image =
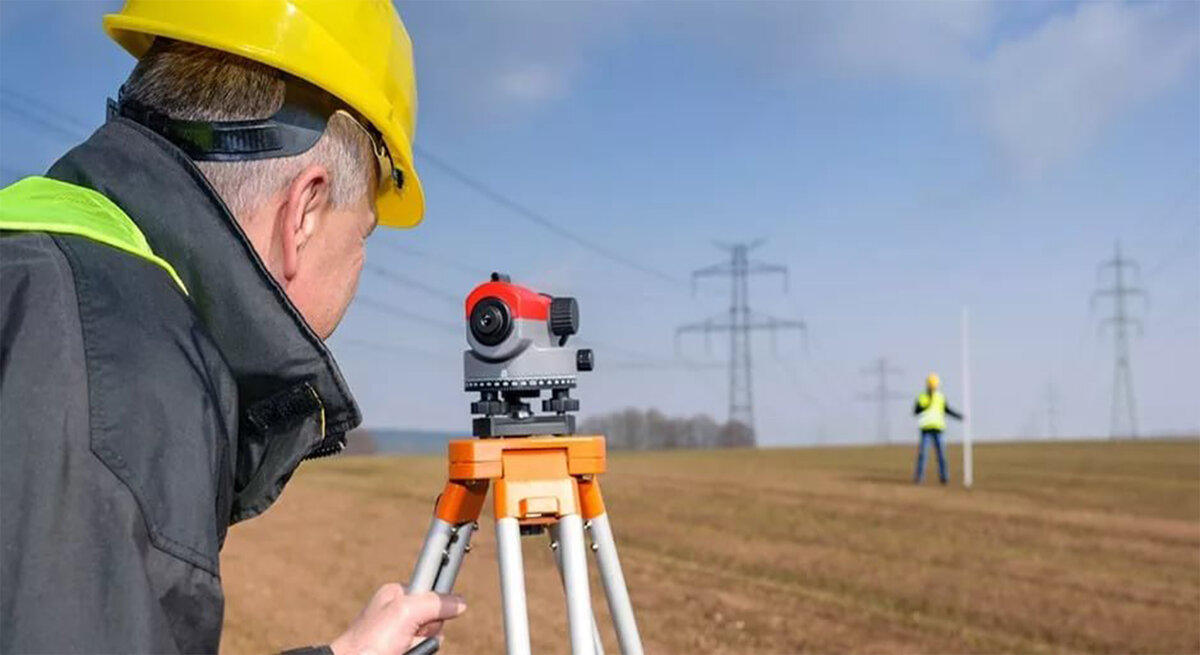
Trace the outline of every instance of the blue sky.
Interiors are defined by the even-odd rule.
[[[750,296],[756,310],[809,323],[808,340],[782,334],[776,351],[765,338],[754,349],[758,427],[763,444],[871,440],[875,434],[875,407],[854,398],[873,385],[859,370],[884,355],[904,371],[892,385],[908,395],[930,369],[942,372],[952,404],[960,400],[958,321],[963,304],[972,312],[974,429],[984,437],[1045,436],[1050,430],[1048,391],[1054,389],[1059,435],[1107,435],[1112,376],[1112,340],[1097,330],[1105,308],[1088,309],[1099,265],[1117,242],[1139,263],[1151,301],[1132,353],[1142,432],[1200,431],[1200,4],[1184,2],[518,3],[421,2],[398,5],[415,44],[420,92],[418,146],[586,239],[678,280],[672,283],[605,259],[510,212],[419,158],[428,199],[427,221],[413,231],[379,231],[370,246],[370,263],[427,282],[434,294],[366,271],[357,303],[331,343],[372,426],[467,430],[467,396],[460,391],[462,334],[378,310],[372,300],[455,324],[462,309],[443,296],[463,296],[488,270],[501,269],[538,288],[581,298],[585,336],[598,348],[598,368],[579,390],[586,413],[630,406],[657,407],[671,414],[726,414],[726,375],[719,366],[678,365],[673,328],[723,310],[728,288],[712,280],[693,298],[686,283],[688,272],[723,258],[712,242],[766,239],[756,257],[791,267],[790,294],[774,279],[755,280]],[[114,93],[133,62],[100,31],[100,18],[114,3],[1,0],[0,10],[0,182],[43,169],[103,116],[103,98]],[[701,339],[683,342],[688,362],[719,364],[726,356],[717,338],[710,354]],[[908,402],[896,402],[889,417],[894,438],[909,438]]]

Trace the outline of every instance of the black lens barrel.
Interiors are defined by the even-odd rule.
[[[513,322],[511,313],[507,305],[497,297],[487,297],[475,304],[470,316],[470,330],[472,335],[477,341],[486,346],[495,346],[501,344],[513,331]]]

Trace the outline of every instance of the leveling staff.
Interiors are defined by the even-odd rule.
[[[229,525],[258,515],[270,507],[302,460],[338,452],[361,415],[323,340],[333,332],[354,294],[364,257],[364,241],[377,224],[409,228],[420,221],[425,203],[412,163],[416,95],[410,39],[389,0],[257,0],[223,1],[129,0],[122,13],[105,17],[106,32],[139,60],[102,127],[57,162],[44,177],[25,178],[0,194],[0,652],[113,653],[216,652],[224,605],[218,555]],[[407,596],[397,583],[383,586],[350,628],[330,645],[335,655],[399,653],[465,609],[460,599],[431,593]]]

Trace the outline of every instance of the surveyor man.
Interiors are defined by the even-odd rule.
[[[355,292],[368,236],[377,224],[404,228],[420,222],[425,204],[412,159],[416,96],[410,39],[390,0],[242,0],[238,2],[131,0],[103,22],[108,34],[138,60],[101,128],[55,163],[44,177],[25,178],[0,194],[0,652],[113,653],[216,652],[224,607],[218,556],[229,525],[259,515],[273,503],[302,460],[338,452],[362,417],[324,341],[334,331]],[[346,632],[318,651],[336,655],[400,653],[465,609],[458,597],[406,593],[395,583],[384,585]]]
[[[920,440],[914,476],[914,482],[919,485],[923,480],[927,445],[931,441],[936,449],[939,471],[939,480],[944,486],[948,481],[948,468],[943,449],[942,435],[945,429],[945,420],[946,414],[961,421],[963,416],[949,406],[944,395],[940,390],[940,378],[937,373],[929,373],[926,382],[926,389],[916,397],[913,412],[917,417],[920,433]]]

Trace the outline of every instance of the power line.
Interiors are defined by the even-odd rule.
[[[889,381],[890,377],[902,374],[901,370],[891,365],[886,357],[880,357],[871,365],[862,369],[861,374],[876,378],[875,389],[871,392],[858,395],[858,399],[877,403],[877,437],[880,443],[891,443],[888,403],[907,399],[907,397],[891,391]]]
[[[699,363],[667,360],[659,362],[633,361],[618,361],[606,363],[602,362],[598,365],[602,370],[627,371],[692,371],[724,369],[726,364],[718,363]]]
[[[754,262],[749,259],[748,253],[761,245],[762,240],[751,243],[716,244],[730,253],[730,261],[694,271],[692,275],[693,289],[697,279],[705,277],[729,277],[731,281],[730,305],[727,312],[697,323],[687,324],[677,328],[676,339],[687,333],[703,333],[707,340],[713,332],[727,332],[730,336],[729,377],[729,401],[728,420],[741,422],[754,432],[753,381],[750,335],[751,331],[769,331],[773,339],[779,330],[807,330],[803,321],[783,319],[752,313],[749,307],[749,276],[763,274],[783,274],[786,287],[787,270],[784,266]]]
[[[434,298],[454,306],[460,306],[464,301],[458,295],[452,294],[405,275],[396,272],[381,266],[369,262],[364,264],[363,270],[388,280],[399,283],[419,291],[430,297]]]
[[[331,345],[335,348],[346,346],[379,352],[387,352],[430,359],[445,360],[446,358],[440,357],[429,351],[401,344],[385,343],[354,337],[335,337]]]
[[[1148,302],[1146,292],[1139,287],[1129,286],[1124,271],[1131,270],[1140,276],[1140,269],[1135,261],[1122,256],[1119,241],[1115,246],[1113,258],[1102,263],[1097,274],[1102,277],[1111,270],[1112,286],[1099,289],[1092,294],[1093,309],[1098,299],[1111,300],[1113,313],[1102,320],[1100,328],[1111,327],[1114,339],[1114,371],[1110,426],[1110,437],[1116,437],[1120,428],[1120,418],[1123,413],[1131,436],[1136,437],[1138,433],[1136,401],[1130,360],[1129,341],[1129,327],[1136,327],[1140,336],[1144,329],[1141,320],[1130,315],[1127,298],[1140,297],[1144,303]]]
[[[23,106],[11,101],[6,95],[0,95],[0,106],[28,121],[48,130],[56,133],[60,136],[70,140],[80,140],[86,136],[75,129],[66,126],[47,117],[47,113],[37,113]]]
[[[95,129],[96,125],[85,122],[40,99],[21,92],[6,88],[0,96],[0,103],[14,105],[7,100],[14,99],[31,107],[42,115],[52,115],[60,122],[58,127],[51,128],[61,130],[68,129],[78,133],[71,136],[76,137],[85,135]],[[18,106],[15,111],[20,112],[24,109]]]
[[[415,147],[414,151],[430,164],[469,188],[515,214],[557,235],[609,260],[664,282],[681,286],[681,281],[656,269],[636,261],[614,250],[596,243],[559,225],[547,216],[505,195],[459,169],[423,148]]]
[[[385,240],[371,241],[372,245],[378,243],[388,249],[435,263],[445,268],[453,270],[472,278],[482,280],[487,279],[491,271],[462,264],[458,259],[447,257],[407,244],[400,244]]]
[[[451,322],[427,316],[384,302],[369,297],[359,293],[352,302],[356,305],[360,305],[376,311],[388,314],[411,321],[421,323],[445,331],[458,331],[464,329],[464,324],[455,324]]]
[[[590,241],[555,224],[551,219],[505,196],[425,150],[418,149],[419,154],[429,162],[475,191],[523,217],[602,256],[663,280],[681,283],[673,278]],[[72,140],[83,139],[92,127],[32,97],[6,89],[0,100],[7,109],[32,123]],[[460,296],[393,270],[388,267],[369,262],[363,265],[366,272],[417,290],[429,297],[456,306],[462,303]],[[461,330],[460,325],[436,319],[359,294],[354,301],[370,309],[441,329]],[[486,278],[488,271],[464,265],[456,260],[411,246],[379,241],[387,248],[430,261],[472,277]],[[644,368],[664,369],[677,368],[695,370],[712,367],[683,360],[661,360],[624,349],[626,355],[634,358]],[[17,178],[25,174],[4,166],[4,171]],[[623,352],[619,347],[603,346],[608,351]],[[355,345],[367,348],[367,342],[361,341]]]

